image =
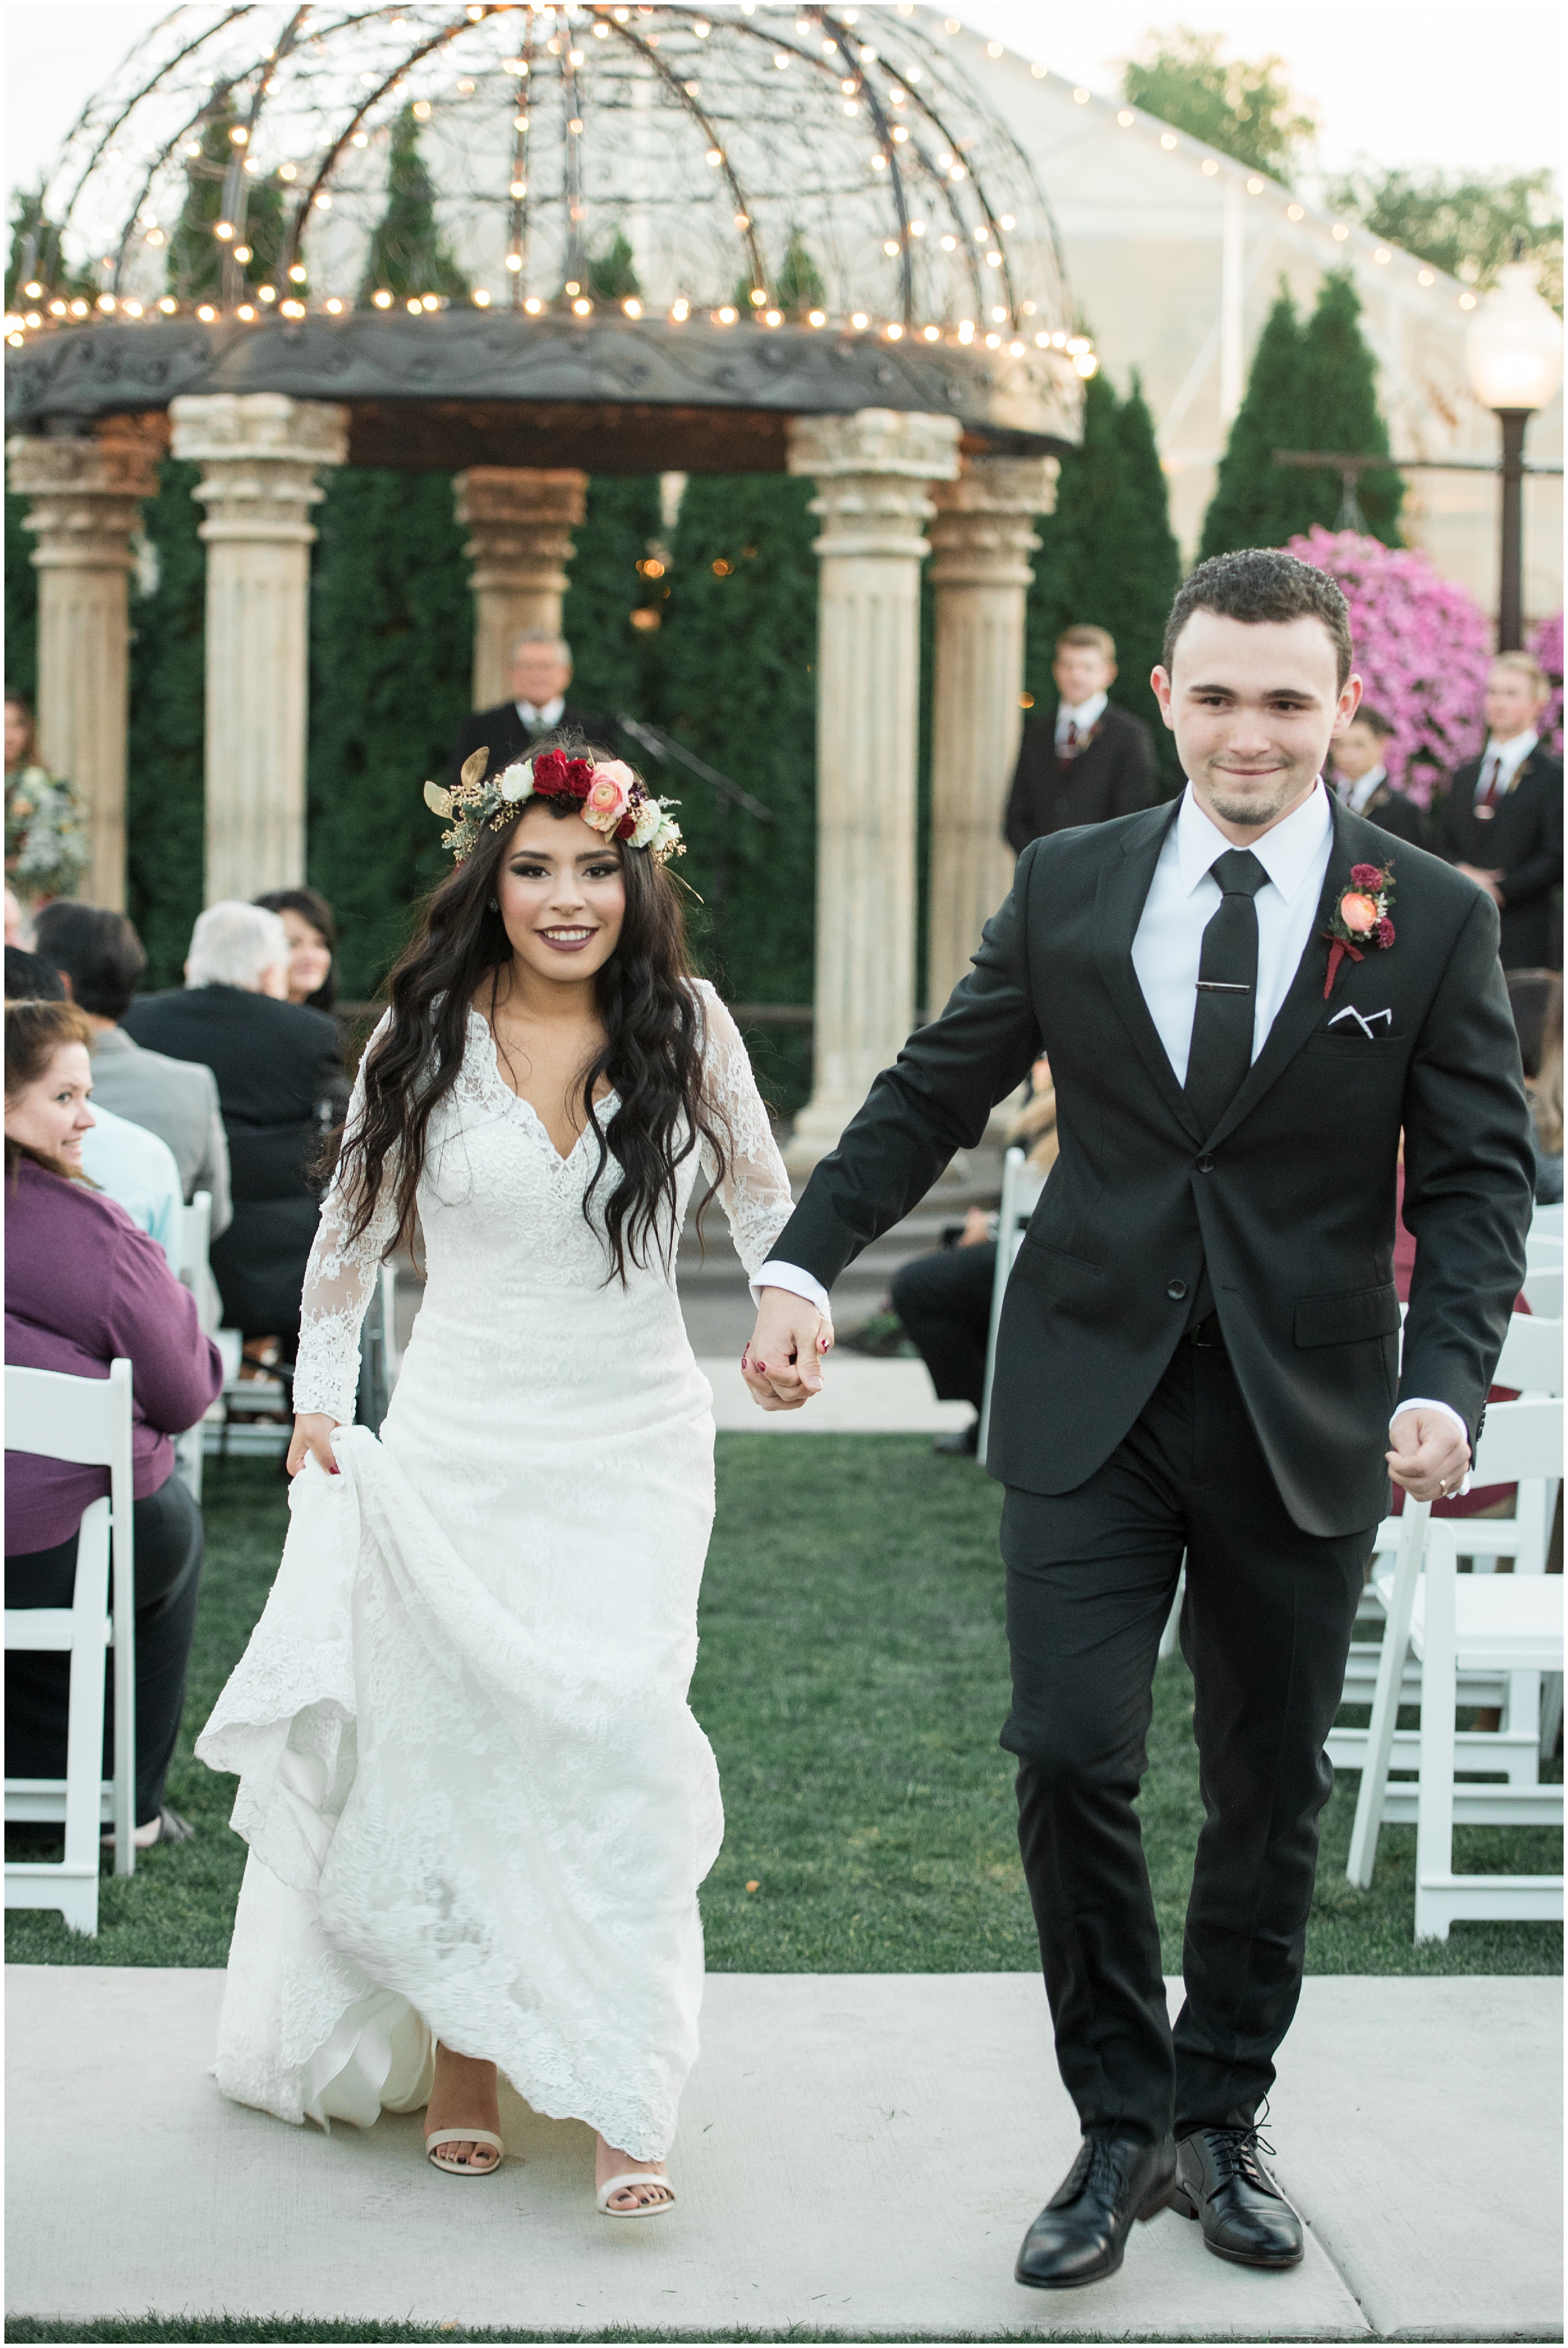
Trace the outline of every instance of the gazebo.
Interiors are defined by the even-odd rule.
[[[1028,561],[1095,356],[1074,324],[1050,210],[1025,153],[955,62],[901,8],[612,6],[299,7],[178,7],[87,107],[46,185],[7,341],[10,486],[28,498],[39,585],[40,749],[91,801],[94,899],[123,903],[128,605],[132,533],[163,449],[200,465],[207,559],[206,893],[247,895],[303,878],[306,609],[318,474],[341,462],[455,470],[476,602],[475,705],[502,698],[507,643],[524,626],[557,627],[588,472],[787,470],[812,478],[821,525],[815,1081],[794,1145],[802,1169],[824,1154],[914,1014],[920,564],[936,556],[929,998],[939,1003],[1007,882],[998,812],[1018,737]],[[377,280],[391,147],[416,135],[427,155],[450,283],[396,293]]]

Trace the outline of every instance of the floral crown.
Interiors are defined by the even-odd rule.
[[[630,767],[620,759],[599,765],[556,749],[511,765],[497,776],[486,776],[488,752],[481,747],[464,763],[457,786],[449,790],[427,780],[423,788],[425,804],[450,825],[441,841],[460,864],[473,852],[486,826],[499,830],[514,819],[523,803],[535,794],[576,801],[583,822],[600,833],[648,850],[660,864],[685,851],[680,829],[668,810],[680,802],[653,798]]]

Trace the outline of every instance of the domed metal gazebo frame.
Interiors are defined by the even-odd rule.
[[[321,468],[345,461],[455,470],[477,601],[475,705],[502,699],[507,644],[524,626],[557,627],[589,471],[786,469],[813,478],[820,520],[816,1086],[797,1127],[796,1164],[818,1158],[906,1035],[914,1012],[919,573],[930,551],[937,607],[929,997],[941,1001],[1007,882],[999,809],[1019,734],[1028,559],[1093,357],[1072,327],[1053,226],[1026,158],[907,9],[728,9],[580,6],[178,9],[87,110],[47,186],[19,313],[7,321],[11,486],[29,496],[40,586],[39,714],[42,753],[91,798],[96,901],[123,902],[128,575],[137,510],[164,447],[200,465],[207,553],[207,896],[247,895],[302,878],[309,519]],[[438,158],[437,211],[456,294],[398,293],[374,281],[389,140],[411,112]],[[210,164],[215,123],[232,147],[208,201],[210,249],[170,209]],[[612,232],[634,292],[593,293],[593,251]],[[101,293],[80,293],[81,250],[97,254]]]

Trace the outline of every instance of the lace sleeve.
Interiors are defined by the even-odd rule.
[[[704,1091],[725,1142],[725,1166],[719,1190],[736,1251],[750,1276],[761,1267],[794,1211],[789,1180],[742,1038],[731,1014],[710,983],[699,982],[704,1025]],[[703,1170],[711,1180],[715,1170],[711,1149],[703,1145]]]
[[[340,1172],[327,1189],[305,1274],[293,1393],[296,1412],[324,1413],[343,1425],[354,1421],[359,1371],[359,1336],[364,1314],[377,1282],[382,1258],[396,1224],[392,1192],[395,1171],[389,1162],[374,1219],[366,1231],[352,1241],[346,1237],[353,1219],[353,1198]],[[364,1066],[389,1022],[386,1014],[371,1037],[351,1095],[345,1130],[352,1131],[364,1110]]]

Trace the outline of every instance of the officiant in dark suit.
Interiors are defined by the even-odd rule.
[[[1544,751],[1536,728],[1552,690],[1543,673],[1530,654],[1509,651],[1491,662],[1483,707],[1490,734],[1482,756],[1458,768],[1437,813],[1432,841],[1439,853],[1491,898],[1501,912],[1501,959],[1504,969],[1559,966],[1562,939],[1554,921],[1554,894],[1563,879],[1563,764]]]
[[[565,640],[544,630],[530,630],[518,636],[511,649],[508,675],[511,698],[466,718],[459,729],[450,762],[448,787],[456,787],[464,762],[481,745],[490,753],[486,775],[497,773],[515,761],[526,757],[535,740],[567,727],[583,736],[591,746],[614,753],[617,731],[613,718],[584,710],[569,701],[573,667],[570,649]]]
[[[1401,844],[1388,889],[1389,834],[1336,804],[1321,772],[1358,703],[1347,603],[1331,577],[1279,551],[1252,550],[1203,563],[1176,596],[1153,685],[1190,780],[1178,802],[1032,844],[940,1019],[914,1035],[815,1173],[757,1279],[760,1315],[742,1368],[764,1408],[799,1407],[819,1385],[827,1288],[860,1250],[907,1212],[1046,1050],[1057,1092],[1061,1148],[1007,1286],[993,1384],[987,1467],[1007,1487],[1002,1522],[1013,1698],[1001,1741],[1017,1757],[1020,1847],[1040,1937],[1060,2065],[1084,2128],[1081,2157],[1025,2238],[1015,2273],[1025,2284],[1066,2289],[1114,2272],[1132,2224],[1173,2200],[1217,2257],[1266,2269],[1300,2261],[1303,2229],[1262,2159],[1256,2125],[1299,1994],[1333,1722],[1371,1542],[1395,1479],[1419,1501],[1461,1489],[1522,1268],[1534,1179],[1530,1128],[1491,897],[1430,854]],[[1182,1646],[1193,1671],[1204,1810],[1185,1926],[1183,2012],[1169,2024],[1157,1928],[1136,1815],[1158,1646],[1185,1554]],[[1392,1245],[1402,1135],[1405,1220],[1419,1243],[1402,1349]]]
[[[1138,716],[1112,704],[1107,696],[1117,674],[1115,641],[1104,628],[1084,624],[1068,628],[1057,641],[1052,673],[1059,697],[1055,712],[1030,722],[1024,729],[1003,827],[1008,843],[1019,853],[1032,839],[1050,833],[1134,812],[1154,803],[1159,783],[1150,727]]]

